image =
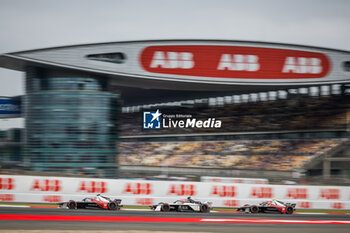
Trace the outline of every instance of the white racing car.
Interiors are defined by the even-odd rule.
[[[161,202],[156,205],[151,206],[151,209],[155,211],[159,211],[166,212],[170,211],[187,212],[201,212],[206,213],[210,212],[212,202],[202,202],[193,200],[191,197],[186,198],[188,199],[182,200],[178,200],[172,203],[167,203]]]

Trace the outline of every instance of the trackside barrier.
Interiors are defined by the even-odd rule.
[[[249,203],[257,203],[274,198],[289,202],[297,203],[297,208],[302,209],[350,209],[350,187],[340,186],[311,186],[289,185],[247,184],[236,184],[205,182],[154,181],[142,180],[78,178],[29,176],[11,175],[0,175],[0,201],[5,202],[40,202],[53,203],[67,201],[72,199],[77,200],[100,193],[113,198],[121,198],[124,205],[151,205],[160,202],[172,202],[179,199],[184,199],[189,196],[202,201],[211,201],[215,207],[235,207]]]

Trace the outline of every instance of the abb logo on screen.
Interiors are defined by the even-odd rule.
[[[35,179],[31,186],[30,190],[37,191],[46,191],[57,192],[61,190],[61,181],[56,179]]]
[[[310,202],[299,202],[297,206],[299,208],[304,208],[305,209],[312,208],[312,203]]]
[[[219,185],[214,185],[212,188],[211,195],[215,196],[226,197],[235,197],[236,195],[236,191],[235,186],[229,186],[223,185],[217,186]]]
[[[0,194],[0,201],[15,201],[15,199],[13,194]]]
[[[330,69],[330,61],[323,53],[295,50],[258,47],[228,46],[208,45],[172,45],[170,46],[150,46],[145,48],[140,55],[140,64],[143,69],[149,72],[156,73],[202,77],[221,78],[256,79],[289,79],[312,78],[321,78],[326,76]]]
[[[168,195],[172,195],[185,196],[183,195],[190,196],[194,196],[196,193],[196,186],[192,184],[172,184],[169,189],[168,194]]]
[[[153,205],[153,199],[151,198],[139,198],[135,200],[135,203],[138,205],[147,205],[145,206]]]
[[[0,190],[13,190],[15,186],[14,183],[14,179],[12,178],[0,178]]]
[[[224,200],[223,203],[224,206],[231,207],[235,207],[239,206],[239,201],[237,200]]]
[[[171,52],[155,51],[150,66],[150,68],[160,68],[173,69],[177,68],[184,69],[190,69],[194,67],[193,55],[192,53],[184,52]]]
[[[289,188],[287,189],[286,198],[299,199],[307,199],[308,197],[308,190],[305,188]]]
[[[322,189],[321,187],[320,191],[320,195],[318,196],[322,199],[340,199],[340,193],[339,189],[329,188],[331,189]]]
[[[57,195],[45,195],[44,197],[43,195],[42,201],[45,202],[55,203],[62,202],[62,200],[61,196]]]
[[[250,197],[261,198],[272,198],[273,196],[273,189],[270,187],[253,187],[251,190]]]
[[[81,181],[79,187],[77,191],[79,192],[96,193],[106,193],[108,189],[107,188],[107,183],[102,181],[98,182],[94,181]]]
[[[152,192],[152,185],[149,183],[127,183],[125,186],[123,193],[127,193],[135,195],[150,195]]]

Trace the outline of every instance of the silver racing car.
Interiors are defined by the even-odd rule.
[[[203,212],[205,213],[210,212],[212,202],[202,202],[194,200],[190,197],[186,198],[188,199],[182,200],[176,200],[175,202],[171,203],[167,203],[161,202],[156,205],[151,206],[151,209],[155,211],[159,211],[166,212],[170,211],[185,212]]]

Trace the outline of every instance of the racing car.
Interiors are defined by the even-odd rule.
[[[64,208],[65,207],[69,209],[79,209],[77,208],[83,209],[88,208],[86,209],[93,208],[109,210],[120,210],[120,207],[122,207],[122,205],[120,205],[122,200],[120,199],[116,199],[112,200],[109,198],[98,194],[94,197],[87,197],[85,198],[81,201],[77,201],[71,200],[67,202],[58,203],[60,207]]]
[[[271,201],[267,201],[263,202],[258,205],[251,205],[247,204],[243,206],[238,208],[237,211],[240,211],[248,213],[261,213],[274,212],[278,212],[282,214],[292,214],[295,210],[296,203],[285,203],[281,201],[274,199]]]
[[[186,198],[188,199],[182,200],[176,200],[175,202],[171,203],[167,203],[161,202],[156,205],[151,206],[151,209],[155,211],[159,211],[166,212],[170,211],[187,212],[203,212],[205,213],[210,212],[212,202],[202,202],[193,200],[191,197]]]

